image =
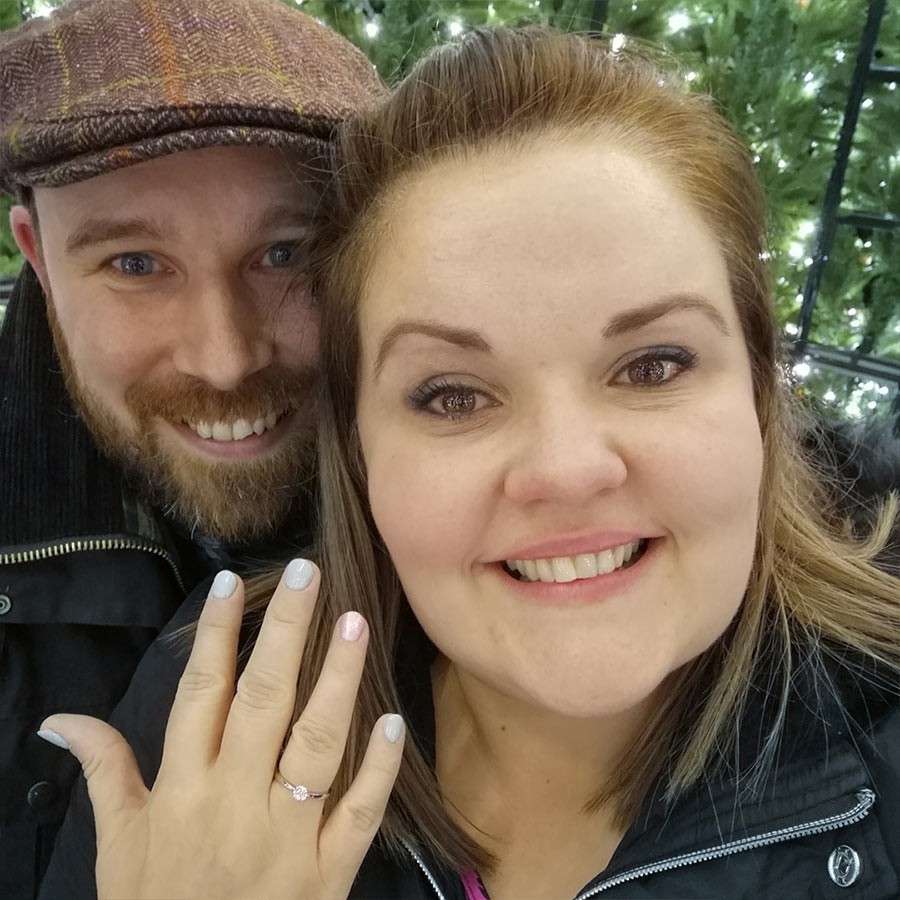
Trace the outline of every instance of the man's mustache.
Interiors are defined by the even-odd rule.
[[[141,423],[146,425],[154,418],[162,418],[172,422],[202,422],[230,421],[242,418],[252,422],[261,416],[312,407],[318,384],[318,372],[311,366],[299,369],[273,365],[249,376],[232,391],[218,391],[200,379],[186,375],[175,375],[162,382],[142,382],[132,385],[125,393],[126,403]]]

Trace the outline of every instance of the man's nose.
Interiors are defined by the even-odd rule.
[[[550,403],[521,427],[519,439],[514,443],[504,483],[505,496],[518,503],[555,502],[575,505],[590,501],[598,495],[621,486],[627,478],[625,455],[612,420],[592,403]]]
[[[274,338],[252,296],[238,284],[228,282],[223,279],[206,284],[184,299],[179,319],[174,363],[179,372],[193,376],[221,391],[233,390],[252,374],[270,365],[274,356]]]

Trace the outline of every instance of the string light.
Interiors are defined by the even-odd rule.
[[[613,37],[610,43],[610,48],[613,53],[618,53],[625,47],[627,40],[625,35],[617,32]]]
[[[687,13],[682,10],[672,13],[668,18],[668,29],[670,33],[675,33],[690,27],[691,21]]]
[[[448,24],[448,29],[451,36],[456,37],[460,35],[464,29],[463,24],[457,19],[452,19]]]
[[[371,20],[365,23],[364,29],[367,36],[372,39],[376,38],[380,31],[380,27],[379,23],[373,20]]]

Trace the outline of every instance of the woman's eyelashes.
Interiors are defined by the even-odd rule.
[[[446,376],[441,376],[422,383],[408,397],[409,406],[415,411],[453,422],[470,419],[499,403],[484,390]],[[638,390],[662,389],[672,384],[682,375],[696,367],[699,358],[695,352],[681,346],[662,346],[648,349],[617,368],[610,383]]]
[[[698,358],[696,353],[684,347],[676,346],[658,346],[646,350],[617,370],[613,380],[615,384],[620,384],[641,389],[652,388],[671,384],[677,378],[697,365]],[[623,381],[623,377],[629,380]]]
[[[443,377],[425,382],[415,389],[409,397],[409,403],[414,410],[452,421],[456,421],[467,418],[491,406],[496,405],[495,401],[484,392],[466,384],[452,382]]]

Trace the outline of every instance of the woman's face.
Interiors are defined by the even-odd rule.
[[[754,551],[762,452],[748,357],[730,292],[724,259],[710,231],[683,195],[651,164],[601,143],[544,142],[518,155],[491,153],[441,163],[410,179],[388,207],[360,313],[362,344],[358,417],[372,511],[415,614],[434,643],[458,670],[499,694],[561,715],[592,718],[624,711],[646,700],[668,675],[711,645],[733,619],[746,588]]]

